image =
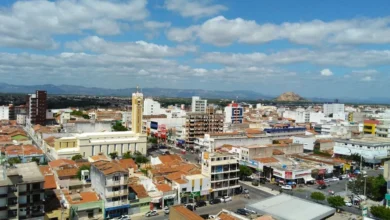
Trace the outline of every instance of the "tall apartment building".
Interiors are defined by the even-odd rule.
[[[197,113],[195,112],[187,113],[186,118],[186,143],[188,147],[193,148],[195,139],[200,137],[204,137],[204,134],[211,133],[218,133],[223,132],[224,122],[224,118],[223,114],[215,113],[214,108],[208,108],[205,113]]]
[[[9,106],[0,106],[0,120],[9,120]]]
[[[325,116],[329,116],[331,114],[340,114],[345,112],[345,108],[344,104],[338,103],[327,103],[323,104],[323,111],[325,115]]]
[[[9,120],[17,120],[17,116],[20,115],[24,115],[24,117],[27,113],[27,107],[24,105],[14,106],[16,105],[10,104],[9,107]]]
[[[191,106],[192,110],[191,112],[197,112],[202,113],[206,112],[207,108],[207,100],[203,100],[199,98],[201,97],[195,96],[192,97],[192,102]]]
[[[44,219],[44,178],[35,162],[30,163],[16,164],[15,167],[9,168],[0,167],[0,219],[26,219],[39,220]]]
[[[242,124],[243,122],[244,108],[238,104],[236,103],[232,103],[227,106],[226,106],[224,110],[225,116],[225,123],[232,124]]]
[[[137,89],[136,93],[133,93],[132,96],[132,131],[135,133],[142,133],[142,129],[143,103],[143,94],[138,91],[138,86]]]
[[[161,104],[159,102],[155,101],[154,100],[150,98],[146,98],[144,101],[143,111],[143,115],[157,115],[161,114]]]
[[[210,178],[210,187],[211,191],[210,195],[210,199],[227,195],[230,196],[234,194],[234,190],[240,187],[238,180],[239,180],[239,159],[237,154],[225,153],[216,153],[202,152],[202,174]]]
[[[36,124],[45,125],[46,121],[47,101],[47,92],[45,91],[41,91],[37,90],[35,94],[31,94],[27,96],[27,112],[28,118],[27,116],[28,123],[32,124]]]
[[[91,170],[91,183],[96,192],[104,202],[105,210],[105,214],[104,219],[108,219],[116,217],[123,215],[127,215],[130,207],[128,199],[128,172],[117,163],[115,162],[102,160],[92,163]]]

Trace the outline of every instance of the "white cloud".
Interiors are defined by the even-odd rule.
[[[227,7],[219,4],[211,4],[211,0],[165,0],[165,7],[166,9],[171,11],[178,12],[181,16],[186,17],[193,17],[198,18],[203,17],[212,16],[221,12],[227,10]]]
[[[321,70],[321,75],[324,76],[332,76],[333,74],[333,72],[329,69],[325,69]]]
[[[366,76],[361,79],[363,81],[372,81],[373,80],[371,76]]]
[[[163,28],[167,28],[171,26],[171,22],[165,22],[149,21],[145,21],[143,26],[147,29],[151,29],[151,30]]]
[[[78,52],[86,50],[101,54],[107,54],[119,56],[130,57],[144,57],[148,58],[165,57],[179,56],[189,52],[195,52],[197,47],[191,46],[180,46],[173,48],[166,45],[159,45],[143,41],[129,42],[109,42],[97,36],[91,36],[79,41],[69,42],[66,45],[66,47]]]
[[[51,36],[57,34],[79,34],[85,31],[92,31],[102,35],[112,35],[119,34],[123,28],[127,28],[127,22],[138,21],[145,19],[149,13],[146,7],[146,0],[111,1],[95,0],[61,0],[53,2],[51,1],[35,0],[37,1],[18,1],[13,4],[11,8],[3,9],[0,15],[0,46],[11,47],[43,49],[51,49],[56,47],[56,43],[52,40]]]
[[[364,67],[376,65],[390,64],[390,50],[336,50],[319,50],[297,49],[292,49],[268,54],[264,53],[251,53],[247,54],[239,53],[224,53],[218,52],[204,53],[198,60],[199,62],[210,63],[216,63],[231,66],[237,65],[242,66],[276,65],[284,65],[296,63],[304,63],[304,62],[321,65],[329,65],[349,67]]]
[[[251,44],[257,44],[284,39],[294,43],[306,45],[320,45],[324,43],[333,44],[383,44],[390,43],[390,17],[371,19],[366,18],[347,20],[337,20],[329,22],[325,22],[320,20],[314,20],[306,22],[297,22],[293,23],[287,22],[280,24],[274,24],[270,23],[260,24],[252,20],[245,20],[241,18],[232,19],[228,19],[222,16],[217,16],[206,21],[200,25],[196,25],[185,28],[173,28],[167,33],[167,37],[172,40],[181,42],[194,39],[194,37],[198,38],[203,42],[219,46],[226,46],[235,42]]]

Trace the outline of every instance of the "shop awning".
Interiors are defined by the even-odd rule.
[[[160,203],[160,201],[162,197],[155,197],[157,198],[152,198],[151,202],[154,203]]]
[[[315,181],[315,179],[310,176],[303,176],[304,181],[306,182]]]

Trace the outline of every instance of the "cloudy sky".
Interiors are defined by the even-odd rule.
[[[65,84],[110,88],[146,87],[190,88],[228,90],[251,90],[270,95],[293,91],[307,97],[325,97],[329,98],[346,97],[386,97],[390,92],[390,5],[387,0],[368,1],[364,0],[343,1],[337,0],[316,1],[310,0],[240,0],[120,0],[102,1],[98,0],[20,1],[2,0],[0,12],[0,82],[25,85],[52,83],[58,85]]]

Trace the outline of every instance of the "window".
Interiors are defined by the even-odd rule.
[[[120,180],[120,176],[114,176],[113,179],[115,181],[119,181]]]
[[[113,191],[119,191],[120,189],[120,187],[113,187]]]
[[[94,215],[92,214],[94,214],[93,211],[94,210],[87,210],[88,216],[88,218],[93,218]]]
[[[182,191],[185,192],[187,191],[187,188],[182,188]]]

